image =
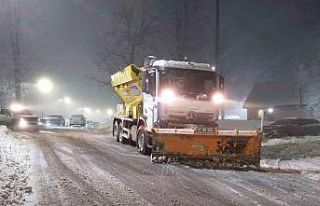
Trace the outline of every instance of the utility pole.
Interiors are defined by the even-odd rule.
[[[10,35],[11,51],[13,67],[13,78],[14,92],[14,96],[16,101],[21,101],[21,79],[22,71],[21,73],[22,68],[21,61],[21,45],[20,47],[21,41],[21,18],[19,9],[16,1],[10,1],[8,4],[8,13],[10,28]]]
[[[222,67],[220,67],[219,57],[220,53],[220,31],[220,0],[214,0],[215,4],[214,5],[215,16],[214,20],[215,24],[215,32],[214,51],[214,57],[215,67],[216,71],[219,71],[223,76],[223,71]],[[223,103],[220,107],[220,111],[221,119],[224,119],[225,117],[225,106]]]
[[[215,2],[215,33],[214,56],[215,68],[217,69],[219,68],[220,70],[219,63],[219,48],[220,34],[219,36],[220,30],[220,4],[219,0],[214,0]]]

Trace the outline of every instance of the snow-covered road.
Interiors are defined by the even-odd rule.
[[[240,171],[197,169],[175,165],[152,164],[148,156],[144,156],[137,153],[134,147],[117,143],[108,135],[98,135],[85,130],[56,130],[48,132],[32,133],[24,132],[18,134],[31,149],[31,185],[34,193],[30,199],[34,200],[36,205],[320,205],[320,181],[299,173]]]
[[[0,126],[0,205],[20,205],[26,203],[25,199],[27,195],[32,193],[32,188],[29,183],[30,161],[30,150],[26,146],[24,140],[15,135],[9,130],[4,126]]]

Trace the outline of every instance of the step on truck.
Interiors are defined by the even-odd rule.
[[[250,131],[236,130],[219,130],[217,123],[220,107],[224,102],[224,79],[209,64],[184,61],[158,60],[154,57],[147,57],[142,68],[132,64],[111,76],[111,83],[116,94],[120,97],[122,104],[117,106],[117,113],[113,120],[113,136],[115,140],[122,143],[133,143],[139,152],[145,154],[150,154],[152,162],[180,162],[194,166],[206,166],[224,168],[259,167],[262,135],[259,130]]]

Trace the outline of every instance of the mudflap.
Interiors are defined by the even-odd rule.
[[[196,134],[186,130],[179,131],[178,129],[153,129],[152,143],[153,145],[151,159],[153,163],[178,163],[194,167],[243,169],[246,168],[259,168],[260,164],[261,143],[262,137],[262,133],[257,131],[221,131],[215,134]]]

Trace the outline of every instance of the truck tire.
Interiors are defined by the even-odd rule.
[[[126,141],[127,139],[123,137],[123,128],[122,130],[123,126],[123,123],[120,123],[119,126],[119,140],[122,144],[126,144]]]
[[[140,126],[138,130],[137,137],[137,148],[139,153],[146,154],[150,154],[151,151],[150,150],[147,146],[147,135],[145,131],[143,126]]]
[[[114,122],[113,127],[113,136],[117,143],[118,141],[119,143],[119,137],[120,133],[119,128],[119,124],[116,122]]]

